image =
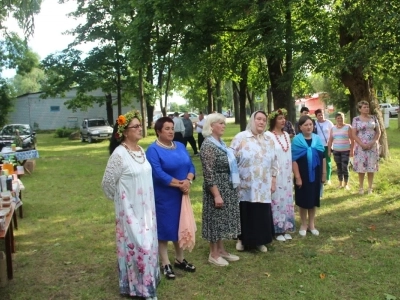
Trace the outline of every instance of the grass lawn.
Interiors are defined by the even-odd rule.
[[[391,159],[382,163],[376,177],[373,195],[358,195],[357,174],[351,173],[351,191],[339,190],[335,188],[337,180],[334,172],[332,186],[326,188],[321,207],[317,213],[317,227],[320,231],[320,237],[308,236],[302,239],[296,232],[292,241],[281,243],[276,241],[269,245],[269,253],[249,252],[240,253],[240,261],[231,263],[229,267],[219,268],[208,264],[208,244],[201,238],[202,172],[199,157],[193,158],[197,171],[197,178],[192,187],[191,196],[198,228],[196,246],[192,253],[187,253],[186,258],[197,266],[197,272],[190,274],[176,269],[177,277],[175,281],[162,280],[158,290],[159,299],[320,299],[396,299],[400,299],[400,171],[400,133],[397,127],[397,120],[391,120],[391,127],[388,131]],[[16,253],[14,257],[14,277],[5,288],[0,288],[0,299],[122,299],[119,295],[114,236],[114,205],[104,197],[100,184],[108,157],[107,142],[91,144],[57,138],[50,134],[38,134],[40,158],[36,160],[36,168],[31,176],[25,175],[22,179],[27,189],[23,192],[24,218],[19,220],[19,230],[15,231]],[[228,143],[239,130],[237,125],[229,124],[224,138]],[[226,248],[236,254],[235,241],[226,241]],[[153,135],[142,140],[141,144],[146,147],[156,139]],[[174,259],[171,245],[170,260]]]

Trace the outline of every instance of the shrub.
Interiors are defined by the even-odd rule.
[[[74,131],[75,133],[75,129],[61,128],[57,129],[56,130],[54,136],[54,137],[58,138],[62,138],[69,137]]]

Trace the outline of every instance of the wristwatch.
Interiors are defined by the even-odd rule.
[[[193,182],[191,179],[187,178],[186,178],[189,182],[191,185]]]

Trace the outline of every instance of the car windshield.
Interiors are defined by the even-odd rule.
[[[11,125],[9,126],[4,127],[2,134],[7,135],[14,135],[16,134],[16,130],[19,130],[19,134],[22,135],[29,135],[30,133],[30,128],[24,125]]]
[[[88,123],[89,127],[102,126],[108,126],[108,124],[106,120],[90,120]]]

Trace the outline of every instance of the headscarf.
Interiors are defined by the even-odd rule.
[[[317,151],[324,152],[325,149],[318,135],[312,133],[312,139],[311,146],[308,145],[302,133],[300,133],[294,137],[292,141],[292,161],[295,161],[306,154],[307,156],[309,179],[310,183],[315,181],[315,169],[320,163],[319,155]]]
[[[211,135],[211,136],[207,137],[211,142],[215,144],[218,148],[227,154],[228,158],[229,165],[230,171],[230,179],[232,183],[234,188],[238,187],[240,183],[239,173],[236,159],[232,149],[227,147],[225,143],[222,140],[218,141]]]
[[[267,123],[268,122],[266,122],[264,130],[261,134],[258,134],[256,130],[255,123],[255,116],[257,113],[261,113],[262,114],[268,119],[268,118],[265,112],[260,110],[253,112],[251,116],[247,125],[246,130],[250,131],[251,132],[258,138],[260,135],[263,136],[266,129]]]

